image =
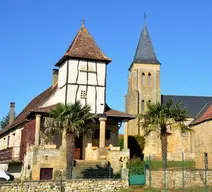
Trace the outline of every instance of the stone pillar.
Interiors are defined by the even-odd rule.
[[[105,143],[106,129],[106,122],[107,118],[105,117],[101,117],[99,118],[100,124],[100,133],[99,144],[99,148],[105,148]]]
[[[66,147],[66,133],[67,132],[63,131],[62,136],[62,146],[65,147]]]
[[[40,137],[40,133],[41,119],[41,115],[40,114],[36,114],[36,118],[35,129],[35,146],[38,146],[39,145]]]
[[[124,150],[128,150],[128,120],[124,120]]]

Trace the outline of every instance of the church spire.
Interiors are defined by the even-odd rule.
[[[135,63],[150,64],[160,64],[160,63],[157,59],[149,34],[146,24],[146,14],[144,14],[144,23],[142,31],[140,37],[137,47],[133,62]]]

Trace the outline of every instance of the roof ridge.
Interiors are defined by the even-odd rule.
[[[56,88],[56,86],[53,87],[51,86],[32,99],[24,108],[18,115],[11,124],[7,126],[7,127],[0,131],[0,135],[8,131],[14,127],[20,124],[25,121],[27,117],[30,113],[30,112],[38,107],[41,103],[42,102],[52,94],[52,90],[55,90]]]
[[[191,125],[192,125],[203,122],[204,121],[206,120],[203,120],[199,122],[198,123],[198,119],[199,119],[204,116],[204,115],[207,111],[212,105],[212,101],[210,102],[209,102],[206,104],[204,106],[200,111],[195,117],[190,124]]]
[[[212,99],[212,96],[204,96],[190,95],[168,95],[162,94],[162,96],[171,96],[184,97],[201,97],[210,98],[211,97]]]

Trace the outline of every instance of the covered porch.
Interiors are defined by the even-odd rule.
[[[129,152],[128,147],[128,121],[135,118],[135,116],[116,110],[112,109],[107,105],[106,105],[104,114],[98,115],[98,121],[93,125],[93,131],[92,135],[87,136],[82,134],[79,138],[76,138],[75,159],[88,160],[101,160],[108,159],[109,152],[116,151],[116,152],[121,151]],[[39,146],[42,142],[40,136],[41,135],[42,119],[47,111],[56,106],[50,106],[52,107],[43,108],[36,110],[35,119],[36,124],[35,125],[35,146]],[[119,134],[119,130],[123,124],[124,128],[124,148],[120,150],[119,144],[119,140],[118,136]],[[58,136],[57,142],[55,147],[59,148],[59,146],[65,147],[65,142],[63,136]]]
[[[85,163],[90,161],[97,162],[108,162],[112,168],[114,172],[119,172],[122,165],[124,159],[128,159],[130,155],[128,147],[128,121],[135,118],[134,116],[112,109],[107,106],[104,114],[98,116],[98,120],[96,122],[93,126],[93,134],[89,136],[83,135],[76,139],[76,146],[74,154],[74,159],[77,161],[84,161]],[[43,117],[45,117],[46,110],[49,110],[49,107],[44,109],[40,109],[34,112],[35,120],[35,140],[34,145],[27,149],[27,153],[25,157],[25,167],[30,167],[32,172],[32,179],[40,179],[40,171],[45,168],[52,169],[52,178],[57,178],[60,169],[63,173],[65,176],[66,166],[66,141],[64,135],[56,135],[57,139],[53,143],[49,144],[48,143],[44,144],[42,142],[41,134],[43,127]],[[120,129],[123,123],[124,126],[124,147],[122,150],[118,145],[119,139],[118,137]],[[30,156],[36,153],[36,156],[32,157]],[[38,160],[40,161],[33,161],[34,158]],[[26,168],[26,172],[27,172],[31,173]]]

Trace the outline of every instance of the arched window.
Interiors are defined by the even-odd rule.
[[[142,84],[144,87],[145,83],[145,73],[142,73]]]
[[[148,81],[147,84],[148,82],[148,86],[151,86],[151,73],[149,73],[148,76]]]
[[[145,104],[144,100],[142,100],[141,105],[141,112],[144,113],[145,109]]]

